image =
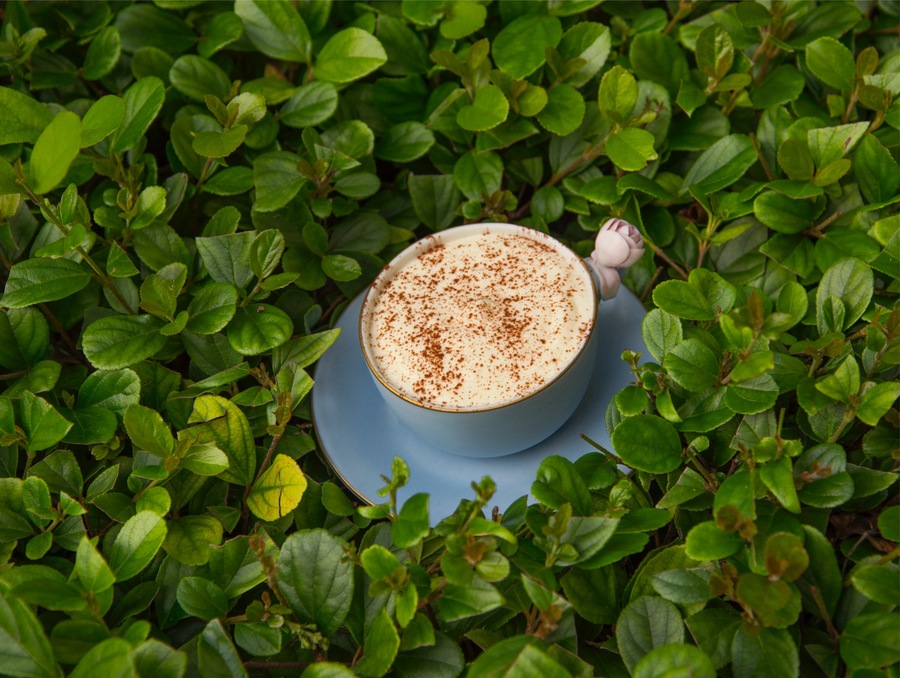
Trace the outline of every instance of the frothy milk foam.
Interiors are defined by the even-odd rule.
[[[548,237],[536,231],[531,236],[502,232],[476,232],[457,238],[442,239],[439,234],[426,240],[431,246],[395,270],[374,301],[368,314],[370,354],[384,381],[407,398],[439,408],[466,409],[501,405],[534,393],[560,373],[574,359],[588,339],[596,308],[596,296],[587,271],[579,262],[553,248]]]

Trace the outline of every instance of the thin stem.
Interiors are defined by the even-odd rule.
[[[850,116],[856,103],[858,94],[858,85],[852,88],[847,107],[842,115],[841,120],[842,124],[847,124],[850,118]]]
[[[664,270],[664,267],[658,266],[655,271],[651,278],[646,285],[640,296],[640,301],[643,303],[651,292],[657,280],[661,274]]]
[[[818,238],[822,237],[822,232],[832,223],[844,215],[844,211],[838,210],[820,223],[813,227],[803,232],[806,234]]]
[[[836,442],[840,437],[845,429],[854,419],[856,412],[856,407],[852,405],[847,408],[838,427],[829,440],[830,444]]]
[[[677,10],[663,30],[663,34],[668,35],[678,23],[682,19],[688,15],[693,9],[693,3],[689,1],[680,0]]]
[[[662,250],[653,244],[648,242],[645,239],[645,244],[649,245],[654,254],[658,256],[668,263],[685,281],[689,278],[688,273],[679,265],[675,262]]]
[[[37,305],[54,327],[55,330],[59,333],[67,347],[73,355],[79,355],[79,352],[74,342],[53,312],[51,310],[46,303],[41,303]]]
[[[749,136],[761,165],[769,181],[774,181],[776,178],[772,172],[762,152],[755,134],[750,131]]]

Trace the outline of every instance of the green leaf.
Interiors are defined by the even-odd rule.
[[[316,60],[315,76],[319,81],[338,83],[346,83],[362,78],[381,67],[388,60],[384,48],[375,36],[359,28],[351,27],[335,33],[325,44],[318,53]]]
[[[890,563],[882,564],[866,564],[858,566],[852,573],[850,579],[854,587],[869,599],[885,605],[893,605],[900,595],[900,569],[896,564]]]
[[[790,458],[784,457],[768,462],[760,468],[760,477],[763,482],[783,507],[788,511],[795,514],[800,513],[800,505],[793,478],[793,470]]]
[[[817,317],[817,326],[823,335],[827,330],[824,313],[826,300],[833,296],[841,301],[845,312],[841,329],[847,329],[860,318],[868,306],[874,290],[874,277],[871,268],[863,262],[854,258],[846,258],[834,263],[823,275],[816,293]]]
[[[659,308],[677,318],[702,321],[711,320],[716,317],[716,313],[702,292],[688,282],[677,280],[670,280],[659,284],[653,291],[653,301]]]
[[[684,53],[673,38],[660,32],[647,31],[636,34],[630,44],[629,55],[634,72],[642,80],[651,80],[665,87],[672,96],[676,96],[683,80],[687,80],[689,75],[689,66]]]
[[[641,658],[655,648],[674,643],[679,644],[684,641],[684,624],[680,613],[674,604],[661,598],[650,596],[644,596],[632,602],[621,612],[616,627],[616,640],[625,665],[633,671]]]
[[[446,622],[450,622],[488,612],[497,608],[504,604],[505,600],[501,593],[492,585],[476,577],[466,586],[450,584],[443,589],[443,595],[437,599],[435,605],[441,618]]]
[[[85,355],[94,367],[105,370],[116,370],[130,366],[148,358],[163,348],[167,339],[159,334],[159,330],[162,325],[161,321],[148,315],[130,316],[122,316],[114,315],[101,318],[93,322],[86,328],[82,337],[82,344]]]
[[[279,308],[266,304],[258,304],[250,308],[244,307],[239,308],[227,329],[227,336],[230,344],[240,355],[258,355],[266,352],[288,340],[293,332],[293,323],[288,315]]]
[[[479,199],[485,199],[500,189],[504,169],[502,161],[497,154],[489,151],[483,152],[469,151],[460,157],[454,166],[453,174],[454,180],[459,188],[466,197],[472,200]]]
[[[113,542],[109,555],[109,564],[115,575],[117,581],[121,582],[132,578],[145,569],[153,559],[165,539],[167,531],[165,522],[161,516],[150,511],[142,511],[127,520]]]
[[[211,194],[223,196],[239,195],[248,192],[253,186],[253,169],[243,166],[235,166],[217,172],[203,186],[203,190]]]
[[[40,195],[46,193],[56,187],[64,178],[72,162],[78,154],[80,147],[81,122],[77,115],[68,111],[62,111],[44,129],[35,144],[28,167],[29,181],[34,192]]]
[[[171,454],[175,447],[175,441],[167,425],[158,412],[138,404],[129,406],[124,415],[124,424],[129,436],[136,447],[159,457],[165,457]]]
[[[599,87],[598,100],[600,111],[614,122],[623,125],[631,116],[638,99],[638,87],[634,76],[624,68],[620,66],[615,66],[604,74]]]
[[[12,371],[22,370],[39,364],[49,348],[49,325],[41,312],[34,308],[10,309],[5,312],[0,312],[0,364]]]
[[[725,533],[717,527],[714,521],[706,521],[695,525],[688,534],[685,543],[687,555],[696,560],[701,561],[715,560],[726,558],[741,549],[743,542],[736,533]]]
[[[289,127],[304,128],[321,124],[330,118],[337,110],[338,102],[338,91],[332,83],[315,81],[300,87],[280,109],[280,121]]]
[[[495,63],[499,69],[516,79],[523,79],[538,69],[545,62],[545,48],[556,47],[562,36],[561,22],[558,18],[530,14],[514,20],[497,33],[492,43],[491,52]]]
[[[856,148],[857,144],[864,136],[868,128],[868,124],[864,122],[829,127],[810,129],[807,133],[807,141],[811,155],[816,163],[822,170]]]
[[[497,86],[489,84],[480,88],[476,93],[473,103],[460,109],[457,115],[457,122],[462,128],[473,131],[481,131],[490,129],[500,124],[506,119],[509,108],[509,103],[505,95]]]
[[[732,665],[735,678],[797,678],[799,674],[799,657],[797,648],[788,632],[782,629],[761,628],[744,623],[735,635],[732,645]]]
[[[121,416],[129,406],[138,403],[141,385],[139,377],[131,370],[125,369],[113,371],[97,371],[89,375],[83,382],[79,390],[77,403],[79,408],[98,407],[109,410]]]
[[[2,125],[0,125],[0,144],[27,143],[33,143],[37,140],[44,129],[55,117],[46,107],[27,95],[6,87],[0,87],[0,111],[2,111]]]
[[[659,417],[652,415],[638,415],[623,420],[612,432],[612,441],[616,453],[626,465],[641,471],[652,473],[666,473],[674,470],[680,465],[682,448],[679,435],[670,423]]]
[[[216,333],[223,329],[232,319],[237,309],[238,294],[233,284],[222,282],[212,282],[199,289],[192,298],[188,306],[189,319],[186,326],[189,331],[204,335]]]
[[[234,11],[243,22],[244,33],[253,45],[266,56],[281,60],[307,63],[310,59],[312,48],[311,38],[306,24],[293,5],[286,0],[235,0]]]
[[[197,648],[197,662],[199,666],[200,675],[205,678],[214,676],[219,677],[244,678],[248,676],[243,663],[227,632],[219,619],[213,619],[205,627],[199,637]]]
[[[732,39],[725,27],[717,23],[706,26],[697,37],[695,53],[698,68],[708,75],[710,79],[717,82],[725,77],[731,69],[734,59],[734,47]]]
[[[537,116],[538,122],[546,129],[559,136],[564,136],[572,133],[581,125],[585,115],[586,107],[583,95],[571,85],[564,83],[548,91],[548,102]]]
[[[193,139],[191,146],[194,152],[201,156],[209,158],[224,158],[234,152],[245,140],[248,129],[246,125],[237,125],[224,132],[212,131],[202,132]]]
[[[877,426],[881,418],[885,416],[900,395],[900,385],[896,382],[886,382],[884,383],[876,384],[863,393],[856,410],[856,416],[865,423],[871,426]]]
[[[679,192],[682,194],[693,188],[703,194],[709,194],[727,187],[743,176],[758,160],[757,154],[748,136],[739,134],[731,134],[718,140],[703,152],[687,172]]]
[[[63,439],[72,426],[72,423],[65,419],[50,403],[26,390],[20,397],[20,420],[27,437],[27,451],[32,452],[39,451],[51,448]]]
[[[590,493],[586,484],[573,463],[566,458],[556,455],[552,455],[543,459],[537,471],[535,480],[531,487],[531,493],[537,501],[556,510],[566,503],[571,504],[575,515],[585,516],[592,515],[592,505]]]
[[[516,635],[493,644],[470,665],[469,672],[470,676],[504,676],[510,678],[525,678],[529,676],[552,676],[556,678],[566,678],[572,675],[563,666],[549,656],[535,638],[525,635]]]
[[[221,68],[211,61],[197,55],[187,54],[179,57],[173,64],[169,71],[169,78],[173,86],[183,94],[199,102],[205,101],[206,95],[211,95],[221,99],[228,98],[230,87],[229,78]]]
[[[94,646],[84,655],[69,675],[78,678],[88,678],[99,675],[121,678],[137,678],[131,654],[132,645],[123,638],[108,638]]]
[[[228,283],[239,289],[244,288],[253,278],[253,271],[249,264],[251,247],[256,234],[249,232],[240,232],[231,234],[209,237],[201,237],[196,239],[197,248],[204,265],[209,273],[211,278],[217,282]]]
[[[393,543],[399,548],[412,548],[428,535],[429,531],[428,494],[419,493],[412,496],[404,502],[397,517],[391,525],[391,532]]]
[[[695,392],[699,392],[710,388],[718,382],[719,358],[707,345],[696,339],[690,338],[678,344],[675,348],[665,355],[663,362],[668,373],[674,381],[687,390]]]
[[[445,38],[453,40],[463,38],[478,30],[484,26],[487,15],[487,9],[479,3],[462,0],[453,0],[446,7],[444,18],[440,25],[440,34]],[[433,3],[425,3],[432,6],[427,11],[437,17]]]
[[[0,595],[0,659],[3,663],[4,672],[12,676],[21,676],[55,678],[63,673],[56,663],[51,646],[40,623],[30,608],[21,599],[7,594],[4,588],[4,595]]]
[[[840,655],[851,669],[888,667],[900,660],[900,655],[895,640],[900,629],[900,617],[894,612],[872,612],[855,616],[848,621],[840,640]]]
[[[642,321],[642,337],[646,346],[656,361],[662,362],[664,356],[682,341],[683,333],[680,320],[675,316],[659,308],[655,308],[648,313]]]
[[[670,644],[654,648],[635,665],[633,674],[634,678],[657,678],[664,676],[688,675],[692,678],[713,678],[717,675],[716,669],[708,655],[700,649],[692,645],[680,644]]]
[[[725,394],[725,404],[735,412],[741,414],[756,414],[774,407],[776,401],[779,394],[779,389],[773,378],[768,374],[764,374],[741,382],[728,384]]]
[[[98,80],[110,73],[118,62],[121,54],[121,38],[118,30],[113,26],[106,26],[95,35],[89,45],[82,69],[82,77],[88,80]]]
[[[758,220],[776,232],[788,234],[800,233],[813,226],[813,211],[811,203],[806,200],[795,200],[773,191],[765,191],[754,200],[753,207],[754,214]]]
[[[277,454],[271,464],[254,484],[247,498],[248,508],[261,520],[272,521],[287,515],[297,507],[307,486],[306,478],[295,461],[284,454]]]
[[[265,213],[275,211],[284,207],[295,197],[306,180],[297,169],[298,157],[292,153],[278,151],[264,154],[255,159],[253,165],[254,182],[256,190],[256,201],[254,205],[254,210]]]
[[[877,203],[889,200],[896,195],[900,184],[900,169],[889,152],[873,134],[866,134],[860,141],[855,151],[853,159],[853,169],[858,181],[860,190],[868,202]]]
[[[224,398],[212,395],[202,395],[195,400],[188,423],[201,423],[187,430],[196,438],[197,443],[213,443],[228,456],[229,466],[219,477],[229,482],[247,486],[251,483],[256,473],[256,453],[250,426],[245,414],[235,404]]]
[[[855,75],[855,67],[854,58],[850,50],[837,40],[830,37],[823,37],[808,43],[805,51],[807,67],[818,79],[827,85],[839,90],[849,90]]]
[[[668,570],[654,574],[651,581],[654,589],[665,599],[677,604],[685,604],[702,603],[713,597],[710,588],[710,572],[704,569],[693,568],[682,570],[676,569]]]
[[[411,175],[408,184],[411,199],[416,216],[429,228],[433,230],[441,230],[451,225],[456,218],[456,212],[461,200],[461,195],[452,176],[446,175]]]
[[[300,621],[306,623],[315,623],[321,633],[327,637],[335,633],[343,622],[349,611],[353,595],[353,564],[344,559],[345,542],[322,529],[298,531],[288,536],[281,548],[277,578],[285,598]]]
[[[90,281],[90,274],[80,265],[68,259],[54,259],[32,258],[13,265],[10,270],[3,296],[0,300],[0,304],[8,308],[20,308],[65,298],[83,289]]]
[[[243,25],[239,17],[234,12],[224,11],[215,14],[206,25],[200,38],[197,50],[202,57],[209,58],[222,49],[236,41],[240,38],[243,32]]]
[[[133,147],[143,136],[159,112],[165,99],[165,87],[161,79],[154,76],[149,76],[140,79],[129,87],[123,95],[124,107],[124,115],[121,123],[113,135],[109,147],[112,152],[120,153]]]
[[[76,555],[75,568],[75,573],[85,590],[95,595],[109,589],[116,580],[114,575],[106,561],[85,534],[79,543]]]
[[[379,678],[387,673],[396,658],[400,643],[400,639],[393,621],[386,609],[382,608],[380,614],[374,619],[366,632],[362,657],[355,668],[359,675]]]
[[[435,143],[434,133],[419,122],[411,121],[397,124],[391,127],[383,137],[377,142],[375,150],[375,157],[391,162],[403,163],[415,160],[426,154]]]
[[[178,603],[188,615],[205,619],[212,619],[227,616],[228,608],[228,600],[223,590],[214,583],[202,577],[190,576],[181,579],[178,584],[176,595]]]

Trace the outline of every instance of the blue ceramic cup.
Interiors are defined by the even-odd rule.
[[[411,397],[382,373],[377,360],[372,329],[373,309],[379,296],[395,275],[414,259],[440,245],[481,233],[518,235],[535,240],[547,246],[571,268],[581,283],[590,290],[593,299],[599,300],[599,280],[590,266],[575,253],[554,238],[533,229],[515,225],[490,223],[466,225],[442,231],[410,246],[395,257],[382,271],[369,288],[361,308],[359,337],[363,355],[378,391],[394,414],[425,442],[436,448],[467,457],[498,457],[522,451],[540,442],[558,430],[574,412],[583,397],[593,373],[597,344],[597,304],[593,302],[588,333],[567,363],[559,366],[555,373],[548,374],[544,382],[523,396],[506,402],[474,407],[442,407]],[[422,348],[410,346],[410,351]]]

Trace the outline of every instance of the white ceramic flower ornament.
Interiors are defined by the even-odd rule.
[[[619,270],[627,268],[637,262],[644,253],[643,238],[636,227],[623,219],[614,218],[608,221],[603,225],[597,235],[594,249],[589,260],[599,279],[601,298],[605,300],[615,297],[620,286]]]

